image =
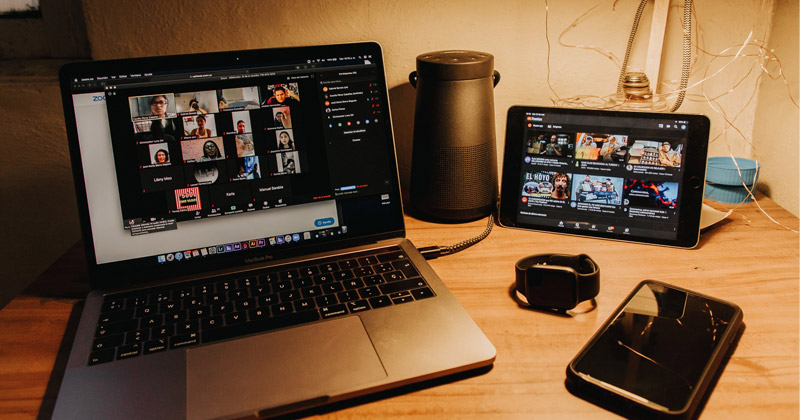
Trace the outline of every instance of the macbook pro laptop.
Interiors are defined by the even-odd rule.
[[[197,54],[68,64],[59,75],[92,293],[86,299],[55,407],[54,418],[225,418],[284,414],[381,390],[490,365],[496,354],[492,345],[405,236],[404,222],[382,53],[376,42],[341,45]]]

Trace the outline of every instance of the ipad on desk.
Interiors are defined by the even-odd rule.
[[[499,222],[503,226],[686,248],[693,248],[698,242],[710,123],[708,118],[702,115],[557,108],[526,106],[513,106],[508,110]]]

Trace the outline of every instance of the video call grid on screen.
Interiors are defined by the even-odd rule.
[[[550,224],[557,227],[583,229],[620,234],[641,234],[644,230],[650,236],[672,239],[676,237],[679,217],[680,181],[684,173],[682,163],[685,154],[688,125],[670,120],[657,122],[634,118],[608,118],[582,115],[554,114],[546,115],[530,113],[525,116],[525,124],[518,209],[518,221],[530,224]]]
[[[270,209],[270,216],[285,205],[296,209],[295,217],[270,217],[275,223],[273,228],[258,227],[262,235],[275,234],[271,230],[299,232],[316,229],[313,220],[325,220],[328,228],[340,226],[340,209],[334,197],[389,192],[386,164],[378,160],[357,165],[360,150],[376,156],[390,156],[382,126],[376,123],[373,130],[351,130],[361,136],[361,144],[329,146],[324,139],[322,117],[326,115],[321,96],[316,90],[345,89],[347,83],[377,89],[375,65],[349,66],[349,71],[336,74],[336,68],[318,72],[316,76],[334,73],[317,81],[313,72],[305,70],[297,82],[286,76],[273,76],[243,84],[230,82],[213,84],[191,81],[171,83],[170,90],[141,83],[127,87],[122,83],[106,91],[74,95],[77,125],[82,144],[91,136],[106,132],[100,152],[113,143],[104,167],[117,173],[117,186],[113,195],[120,197],[115,210],[106,208],[90,211],[99,264],[153,253],[153,247],[134,245],[128,250],[104,256],[103,243],[117,243],[102,240],[108,223],[94,223],[116,213],[124,216],[116,222],[121,229],[128,229],[131,222],[164,217],[164,203],[168,207],[167,216],[186,223],[209,217]],[[84,155],[87,194],[102,190],[111,191],[108,184],[95,189],[91,174],[104,173]],[[197,242],[165,240],[167,250],[199,246]],[[370,114],[377,123],[381,113],[373,103],[357,114]],[[242,229],[238,227],[220,236],[221,240],[242,238]],[[92,111],[78,105],[84,96],[103,100],[92,104]],[[88,125],[100,116],[110,124],[105,130]],[[142,195],[160,194],[155,206],[152,199],[142,200]],[[304,88],[310,93],[304,107],[300,95]],[[135,204],[133,214],[125,205],[126,200]],[[196,223],[192,223],[181,229],[196,230]],[[378,89],[358,93],[380,95]],[[341,168],[329,168],[330,161],[339,164]],[[296,224],[299,218],[306,220],[302,226]],[[232,221],[226,226],[243,226]],[[220,211],[208,205],[218,203]],[[327,132],[337,132],[332,124]],[[98,106],[108,102],[108,109]],[[309,133],[308,126],[318,127]],[[142,238],[130,238],[136,243]],[[377,102],[377,96],[368,98]],[[285,216],[292,213],[280,211]]]

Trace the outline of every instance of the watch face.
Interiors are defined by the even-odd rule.
[[[567,310],[574,308],[578,302],[578,287],[577,274],[573,268],[557,266],[536,265],[527,269],[526,278],[526,297],[530,305],[546,307]]]

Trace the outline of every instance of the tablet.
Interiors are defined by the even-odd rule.
[[[703,115],[513,106],[508,110],[499,217],[499,223],[503,226],[686,248],[692,248],[698,244],[710,121]]]

